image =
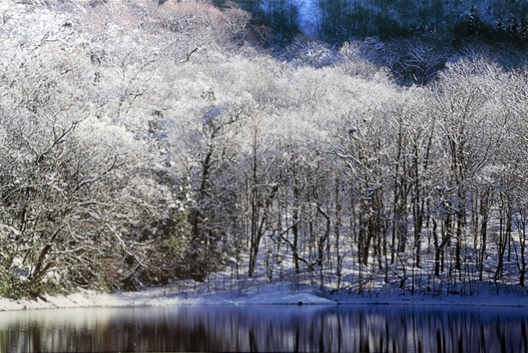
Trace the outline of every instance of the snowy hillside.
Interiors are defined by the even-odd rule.
[[[445,1],[433,0],[425,1],[403,0],[396,1],[380,0],[365,1],[353,0],[266,0],[262,2],[262,9],[276,8],[278,3],[298,8],[298,19],[301,29],[310,36],[316,36],[331,41],[340,41],[369,36],[398,37],[412,34],[432,32],[440,34],[451,32],[458,36],[465,32],[473,26],[486,26],[490,31],[521,32],[525,37],[528,24],[528,4],[522,1],[516,2],[510,2],[498,0],[480,1],[467,0]],[[273,19],[271,24],[278,24]],[[240,0],[244,5],[247,1]]]
[[[46,5],[8,1],[0,9],[4,21],[0,30],[0,149],[0,297],[38,302],[77,291],[126,292],[156,287],[186,295],[237,296],[236,301],[275,301],[271,292],[290,293],[289,301],[305,301],[303,293],[323,301],[347,298],[435,298],[526,294],[528,263],[528,151],[526,113],[528,106],[526,52],[508,44],[462,40],[448,46],[429,37],[388,38],[374,37],[332,45],[301,36],[270,46],[277,33],[236,6],[190,1],[167,1],[160,5],[150,0],[116,1],[51,2]],[[373,1],[364,6],[381,11],[380,3]]]

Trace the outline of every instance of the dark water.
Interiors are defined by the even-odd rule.
[[[528,309],[516,308],[475,308],[391,306],[306,306],[193,306],[158,308],[112,309],[68,309],[19,312],[0,312],[0,352],[178,352],[212,351],[217,352],[255,351],[278,352],[468,352],[528,352]]]

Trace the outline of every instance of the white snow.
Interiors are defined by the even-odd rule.
[[[206,292],[201,288],[196,292],[192,292],[190,287],[184,288],[175,285],[161,288],[151,288],[137,292],[122,292],[110,294],[79,289],[76,294],[53,296],[44,296],[35,300],[27,299],[15,300],[0,298],[0,311],[59,308],[114,307],[165,306],[200,305],[344,305],[348,304],[379,305],[442,305],[528,307],[528,297],[518,294],[482,294],[471,296],[462,296],[454,295],[433,297],[420,295],[395,295],[381,294],[355,295],[344,295],[336,296],[323,294],[308,286],[299,287],[291,284],[269,284],[255,287],[252,291],[228,291]]]

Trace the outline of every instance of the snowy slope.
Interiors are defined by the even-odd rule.
[[[45,296],[36,300],[18,300],[0,299],[0,311],[39,309],[50,308],[101,307],[167,306],[192,305],[343,305],[349,304],[380,305],[386,304],[411,305],[446,305],[528,307],[528,297],[516,294],[507,294],[495,295],[491,293],[483,294],[467,297],[453,295],[434,297],[419,295],[396,295],[376,294],[347,296],[325,295],[308,286],[298,287],[294,285],[282,284],[261,284],[252,289],[251,293],[242,293],[235,291],[203,292],[194,292],[173,286],[162,288],[152,288],[138,292],[127,292],[111,294],[104,294],[81,290],[77,293],[65,296]]]

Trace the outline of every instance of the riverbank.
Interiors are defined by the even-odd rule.
[[[64,308],[103,307],[179,306],[186,305],[345,305],[418,305],[482,306],[528,307],[528,296],[518,293],[501,294],[497,295],[490,293],[470,296],[450,295],[443,296],[374,294],[356,295],[325,295],[308,286],[299,288],[288,284],[270,284],[255,288],[251,291],[206,291],[201,287],[197,292],[188,286],[171,286],[160,288],[151,288],[136,292],[102,293],[80,289],[77,293],[66,295],[44,295],[36,299],[25,299],[15,300],[0,298],[0,311]]]

